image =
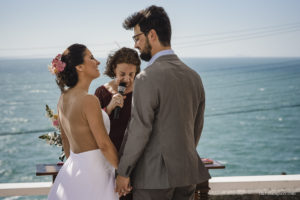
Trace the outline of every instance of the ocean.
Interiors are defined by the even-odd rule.
[[[225,164],[226,169],[210,170],[212,177],[223,176],[272,175],[279,175],[284,172],[288,174],[300,174],[300,58],[184,58],[183,61],[201,76],[206,93],[205,124],[197,150],[202,158],[211,158]],[[28,59],[0,60],[0,183],[27,182],[36,182],[51,181],[51,177],[39,177],[35,175],[35,165],[39,163],[56,163],[61,151],[59,147],[51,146],[37,136],[54,130],[45,114],[45,105],[47,104],[56,111],[56,106],[60,93],[53,76],[48,71],[47,66],[52,60],[48,59]],[[89,93],[93,94],[96,88],[110,80],[107,76],[102,76],[92,83]],[[9,197],[0,199],[43,199],[44,197]],[[100,71],[104,72],[105,59],[101,59]],[[144,62],[142,68],[146,66]]]

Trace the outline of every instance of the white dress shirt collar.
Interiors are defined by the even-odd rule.
[[[153,64],[154,61],[158,58],[165,55],[170,55],[175,54],[173,50],[171,49],[167,49],[169,50],[163,50],[158,52],[152,57],[148,63],[148,66]]]

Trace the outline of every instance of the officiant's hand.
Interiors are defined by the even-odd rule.
[[[130,184],[130,179],[129,177],[125,177],[118,175],[116,179],[116,191],[119,195],[120,196],[126,196],[132,189],[131,185]]]
[[[127,96],[122,96],[122,95],[118,93],[113,95],[111,100],[109,104],[108,104],[106,108],[108,116],[109,115],[110,115],[113,110],[118,106],[121,108],[124,106],[124,100],[126,97]]]

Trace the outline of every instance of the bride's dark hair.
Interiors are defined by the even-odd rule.
[[[78,65],[82,64],[84,62],[85,50],[87,49],[85,45],[79,44],[72,44],[74,45],[69,46],[64,52],[61,57],[61,61],[65,63],[66,65],[63,71],[59,72],[56,76],[56,82],[60,89],[62,93],[66,91],[66,87],[71,88],[73,87],[77,84],[78,80],[78,75],[75,67]]]

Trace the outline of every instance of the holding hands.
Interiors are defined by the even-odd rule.
[[[119,195],[120,197],[122,196],[126,196],[132,189],[131,185],[130,184],[130,179],[129,177],[125,177],[118,175],[116,179],[116,191]]]

